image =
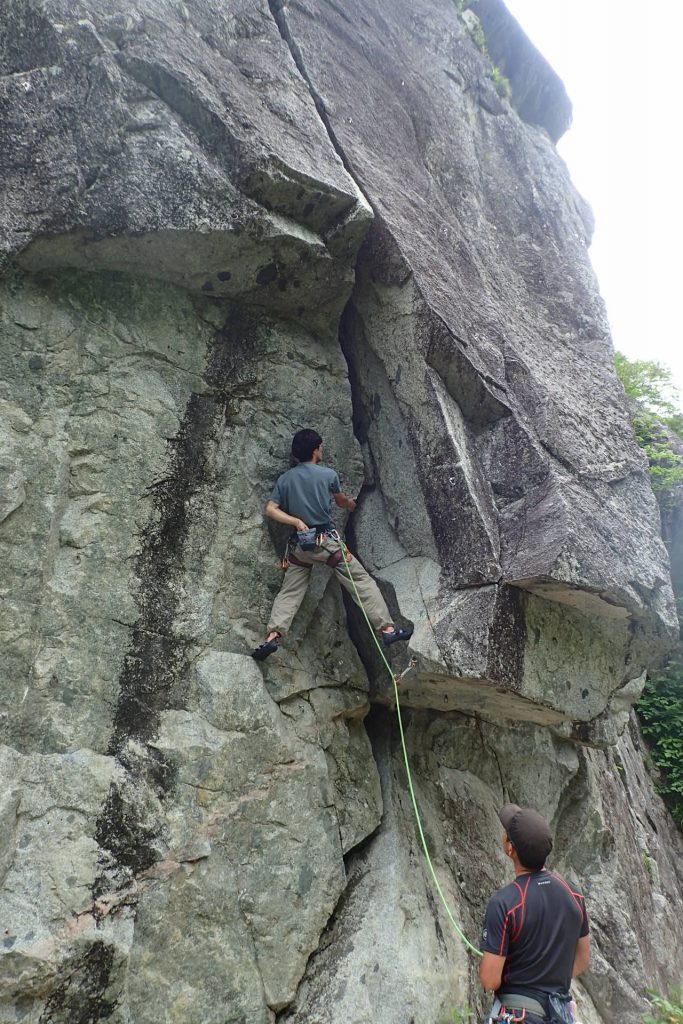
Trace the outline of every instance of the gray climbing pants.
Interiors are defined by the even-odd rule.
[[[269,633],[274,630],[283,635],[288,631],[306,593],[311,569],[314,564],[326,564],[331,556],[341,552],[341,544],[328,534],[313,551],[303,551],[299,545],[291,552],[299,564],[290,563],[286,570],[282,587],[273,605],[267,629]],[[341,559],[333,569],[340,583],[349,593],[355,602],[359,604],[354,587],[349,577],[350,572],[362,604],[374,629],[379,630],[393,623],[387,606],[376,583],[356,558],[346,549],[348,565]]]

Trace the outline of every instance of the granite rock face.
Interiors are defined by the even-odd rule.
[[[240,1020],[270,1020],[271,1010],[290,1001],[306,962],[344,885],[343,853],[378,826],[381,810],[377,773],[362,720],[367,710],[367,685],[357,653],[344,635],[341,601],[321,573],[301,614],[288,673],[277,673],[269,691],[247,652],[258,633],[281,574],[252,489],[280,471],[297,399],[306,401],[299,414],[327,424],[330,448],[347,468],[350,488],[361,483],[361,465],[353,446],[350,392],[332,422],[318,377],[343,390],[347,370],[341,352],[297,328],[183,292],[173,286],[71,271],[36,280],[22,275],[4,281],[2,308],[9,369],[5,421],[14,465],[27,481],[25,501],[2,522],[4,581],[2,737],[9,796],[4,809],[3,859],[7,894],[0,1020],[156,1020],[160,1004],[177,1020]],[[35,829],[23,829],[36,801],[46,806]],[[89,773],[97,780],[84,799],[71,777],[84,787]],[[198,965],[211,963],[211,983]]]
[[[330,144],[307,91],[280,37],[265,0],[242,0],[220,14],[211,3],[122,2],[37,4],[22,0],[8,4],[0,45],[3,198],[0,237],[0,266],[14,258],[31,270],[61,267],[113,270],[167,280],[210,295],[246,299],[273,311],[325,321],[339,313],[352,279],[351,262],[369,212]]]
[[[592,969],[575,989],[582,1022],[641,1020],[642,993],[636,979],[680,971],[667,952],[682,933],[676,917],[683,877],[680,864],[681,836],[653,792],[642,763],[642,744],[634,721],[610,751],[595,751],[558,738],[539,726],[487,723],[463,714],[416,711],[410,718],[409,753],[418,783],[418,797],[440,882],[466,933],[476,940],[481,923],[481,909],[491,891],[509,881],[509,867],[496,839],[500,831],[496,811],[506,799],[532,804],[556,824],[555,871],[582,881],[591,911],[594,948]],[[390,1021],[447,1021],[454,1007],[473,1006],[483,1015],[487,1005],[472,977],[474,967],[435,896],[416,834],[398,739],[388,720],[379,715],[372,722],[385,802],[383,825],[373,844],[350,856],[347,892],[309,966],[293,1007],[281,1019],[289,1024]],[[631,925],[636,918],[649,922],[642,934]],[[425,920],[424,903],[431,906],[433,920]]]
[[[647,776],[630,710],[647,671],[671,646],[676,619],[657,511],[614,370],[604,310],[587,256],[592,219],[552,146],[570,116],[562,85],[495,0],[480,0],[488,49],[512,77],[514,107],[497,95],[472,12],[464,19],[450,0],[209,2],[7,0],[0,26],[0,356],[0,541],[2,612],[0,627],[0,1024],[269,1024],[275,1020],[311,1024],[428,1024],[466,1004],[484,1008],[474,961],[456,939],[421,859],[386,681],[364,623],[324,570],[314,570],[308,595],[279,653],[259,667],[250,658],[279,585],[284,533],[265,524],[261,511],[297,428],[314,424],[348,494],[361,494],[347,533],[396,614],[416,624],[401,692],[410,759],[437,876],[464,931],[476,943],[486,897],[506,879],[495,808],[508,799],[536,804],[557,830],[556,866],[583,882],[593,917],[596,955],[579,995],[583,1024],[639,1023],[646,989],[680,982],[682,845]]]
[[[476,16],[484,31],[487,49],[496,65],[504,74],[510,83],[511,99],[522,118],[530,123],[544,128],[555,142],[564,134],[571,124],[572,116],[571,104],[562,82],[524,33],[520,26],[504,5],[494,0],[476,0]]]

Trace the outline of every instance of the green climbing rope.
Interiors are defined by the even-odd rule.
[[[381,658],[391,677],[394,688],[395,699],[399,729],[409,790],[417,826],[424,854],[436,889],[451,924],[457,935],[468,949],[476,955],[481,957],[482,953],[469,941],[454,918],[436,874],[429,851],[424,833],[420,814],[414,789],[402,722],[399,695],[396,676],[386,657],[375,631],[370,622],[349,567],[346,544],[336,532],[333,536],[340,542],[345,567],[356,596],[357,603],[365,618]]]

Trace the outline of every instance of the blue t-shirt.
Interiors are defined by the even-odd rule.
[[[330,468],[311,462],[297,464],[279,477],[269,498],[288,514],[304,521],[308,527],[327,525],[330,521],[332,500],[332,495],[341,492],[341,484],[337,473]]]

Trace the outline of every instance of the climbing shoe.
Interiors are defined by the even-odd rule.
[[[253,650],[251,653],[252,658],[258,661],[264,661],[270,655],[278,650],[278,638],[266,641]]]
[[[390,646],[396,642],[410,639],[415,628],[411,625],[404,627],[394,627],[392,631],[388,632],[382,631],[380,635],[384,646]]]

